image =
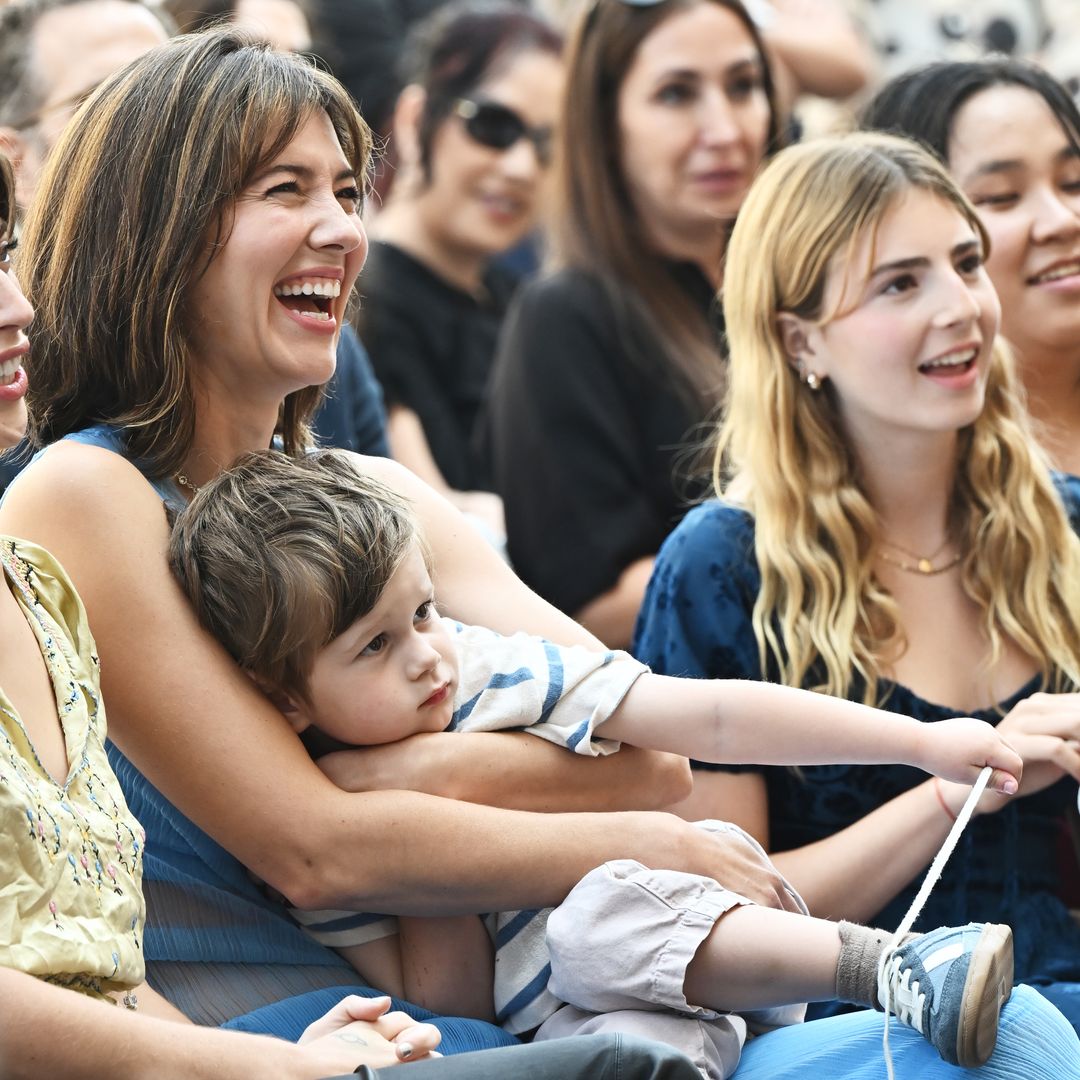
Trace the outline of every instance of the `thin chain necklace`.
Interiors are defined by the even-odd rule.
[[[186,488],[191,492],[194,497],[200,490],[199,486],[194,484],[184,473],[176,473],[175,478],[176,482],[181,486]]]
[[[904,571],[925,576],[931,576],[943,573],[958,565],[963,557],[962,553],[958,553],[939,566],[934,566],[932,559],[944,549],[944,545],[930,557],[915,556],[911,553],[904,552],[914,558],[915,562],[909,562],[896,558],[880,548],[875,554],[884,561]],[[895,548],[897,545],[889,545]]]
[[[878,542],[885,547],[891,548],[914,562],[914,570],[924,574],[935,573],[933,563],[949,544],[950,537],[946,535],[940,546],[927,556],[920,555],[893,542],[883,539]],[[885,561],[891,561],[895,565],[901,565],[895,561],[884,555]],[[949,565],[955,565],[955,562]]]

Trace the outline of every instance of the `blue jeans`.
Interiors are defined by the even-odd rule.
[[[966,1077],[977,1080],[1080,1080],[1080,1039],[1066,1019],[1030,986],[1017,986],[1002,1012],[997,1046],[988,1064],[978,1069],[963,1069],[943,1063],[932,1046],[917,1033],[893,1020],[890,1027],[890,1047],[898,1076],[925,1080],[961,1080]],[[825,1018],[777,1030],[747,1042],[733,1080],[801,1080],[825,1076],[834,1080],[880,1080],[884,1073],[882,1049],[882,1013],[862,1011]]]

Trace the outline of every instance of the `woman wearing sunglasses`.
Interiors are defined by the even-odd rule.
[[[503,531],[501,502],[491,491],[489,468],[473,437],[494,355],[496,338],[517,278],[491,259],[517,245],[534,226],[549,155],[562,74],[560,37],[545,23],[516,5],[469,5],[443,9],[418,28],[405,61],[410,82],[397,103],[393,136],[400,163],[393,188],[373,227],[373,244],[361,285],[363,300],[359,328],[387,397],[391,454],[466,510],[476,514],[500,537]]]
[[[491,410],[496,487],[505,500],[510,559],[528,584],[612,646],[627,645],[656,552],[683,512],[687,492],[680,478],[695,428],[717,404],[724,376],[716,295],[728,230],[763,157],[779,138],[773,87],[758,31],[738,0],[597,0],[581,14],[569,46],[566,104],[559,134],[554,249],[556,272],[528,286],[507,321],[493,380]]]

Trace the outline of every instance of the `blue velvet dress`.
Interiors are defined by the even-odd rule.
[[[1080,1030],[1080,929],[1060,898],[1060,837],[1066,809],[1076,798],[1076,783],[1066,778],[1039,794],[1016,800],[997,813],[972,820],[919,918],[916,930],[976,921],[1002,922],[1014,928],[1017,981],[1035,985]],[[662,547],[637,626],[634,654],[662,674],[717,678],[776,679],[776,671],[762,672],[751,618],[761,580],[754,552],[754,520],[743,509],[712,501],[693,510]],[[926,778],[924,773],[907,766],[822,766],[799,769],[753,766],[729,771],[759,771],[765,778],[772,845],[777,852],[798,848],[839,832]],[[964,713],[923,700],[905,687],[892,684],[883,708],[929,723]],[[870,921],[885,928],[897,927],[921,880],[921,876]],[[974,715],[994,724],[1014,705],[1040,688],[1036,678],[997,707]],[[1080,506],[1080,480],[1062,479],[1060,488],[1071,510]],[[835,1006],[818,1007],[811,1015],[837,1011]],[[853,687],[851,697],[861,701],[861,686]]]

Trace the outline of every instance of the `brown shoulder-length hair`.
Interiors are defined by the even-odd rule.
[[[676,384],[688,399],[710,407],[716,404],[723,381],[720,356],[714,332],[696,302],[680,287],[648,242],[622,169],[617,109],[620,88],[642,42],[675,13],[712,2],[736,15],[755,45],[760,60],[770,117],[766,154],[773,152],[782,143],[781,122],[773,81],[760,34],[740,0],[665,0],[643,8],[617,0],[596,0],[580,17],[570,37],[567,60],[568,77],[556,156],[552,248],[553,264],[584,269],[600,281],[614,310],[622,338],[631,360],[654,367],[658,358],[676,377]],[[641,355],[646,341],[653,356]]]
[[[194,433],[196,406],[189,368],[192,289],[229,235],[231,206],[256,175],[287,146],[314,109],[326,111],[355,175],[366,180],[371,149],[370,132],[341,84],[300,57],[276,53],[241,32],[225,29],[177,38],[145,55],[106,81],[80,109],[52,152],[24,232],[20,271],[35,308],[33,388],[28,395],[32,441],[41,446],[97,422],[124,428],[129,452],[154,478],[174,474],[188,453]],[[293,455],[310,444],[309,420],[321,397],[322,387],[309,387],[287,396],[280,411],[279,430],[286,452]]]

